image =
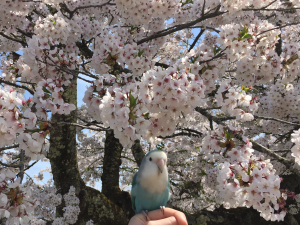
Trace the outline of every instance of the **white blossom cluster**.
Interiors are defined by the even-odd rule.
[[[220,200],[225,208],[233,208],[242,206],[251,207],[259,211],[261,216],[267,220],[276,221],[282,220],[286,214],[285,202],[280,189],[281,178],[275,174],[276,171],[271,163],[269,159],[264,159],[263,155],[255,156],[252,144],[247,138],[243,137],[244,143],[238,145],[238,141],[234,137],[235,132],[240,134],[241,130],[232,130],[224,128],[210,134],[204,138],[202,149],[205,153],[207,160],[218,163],[215,165],[218,168],[216,177],[212,177],[209,179],[216,179],[218,184],[214,187],[217,189]]]
[[[104,96],[102,101],[100,105],[101,114],[101,118],[105,126],[109,125],[115,132],[115,137],[119,139],[121,144],[124,146],[132,145],[133,141],[141,137],[146,135],[147,130],[150,124],[149,120],[138,116],[140,115],[144,115],[147,113],[147,109],[140,99],[137,94],[137,87],[136,83],[132,83],[129,87],[131,89],[114,88]],[[110,110],[107,110],[108,106],[110,106]]]
[[[30,11],[32,4],[29,2],[24,2],[21,0],[10,0],[6,1],[1,1],[0,6],[1,19],[0,20],[1,21],[0,26],[1,30],[3,28],[10,27],[13,29],[15,29],[22,26],[25,21],[24,20],[24,16],[26,16]]]
[[[300,92],[300,87],[299,83],[284,83],[280,81],[273,85],[267,93],[267,96],[265,96],[260,99],[261,105],[262,105],[264,110],[260,110],[260,114],[265,115],[272,114],[277,118],[281,118],[287,115],[288,114],[290,114],[291,119],[293,122],[294,118],[298,118],[300,114],[300,110],[299,108],[300,104],[299,100]]]
[[[70,30],[69,25],[64,19],[62,15],[58,13],[52,16],[51,14],[49,15],[45,18],[40,18],[36,21],[35,30],[36,33],[38,38],[43,39],[45,38],[48,39],[51,37],[52,39],[64,44],[65,44],[70,33]]]
[[[146,24],[150,22],[153,18],[159,17],[163,19],[164,19],[173,14],[174,14],[177,8],[180,4],[178,0],[164,0],[158,1],[154,0],[150,1],[144,0],[141,1],[129,0],[124,1],[120,0],[116,0],[116,5],[122,16],[124,18],[130,23],[135,25]]]
[[[68,193],[64,195],[64,201],[66,205],[63,209],[64,213],[63,216],[67,224],[72,224],[76,223],[78,216],[80,212],[79,204],[79,200],[76,196],[75,189],[72,185]]]
[[[115,62],[119,62],[121,65],[126,64],[128,68],[133,74],[133,76],[138,76],[145,71],[149,70],[152,62],[151,57],[151,51],[149,55],[149,50],[148,45],[142,46],[138,48],[137,43],[127,44],[125,45],[124,43],[127,39],[123,39],[118,28],[112,29],[105,28],[95,40],[95,49],[92,60],[91,64],[95,70],[96,73],[101,74],[105,74],[109,72],[110,66],[112,64]]]
[[[150,128],[151,136],[166,136],[173,133],[175,131],[175,127],[178,120],[182,115],[185,116],[192,113],[194,107],[206,104],[203,100],[206,87],[203,83],[202,79],[198,76],[183,70],[179,71],[175,68],[168,67],[165,71],[158,67],[157,71],[152,70],[145,73],[139,85],[139,95],[145,104],[150,114],[150,119],[151,123]]]
[[[29,222],[32,224],[39,224],[43,225],[46,224],[46,220],[54,222],[52,224],[60,225],[64,225],[73,224],[77,222],[78,216],[80,212],[79,203],[79,199],[76,197],[75,188],[71,185],[69,192],[63,196],[63,198],[65,205],[63,209],[64,212],[63,217],[56,217],[56,207],[62,203],[62,198],[61,194],[57,194],[57,190],[56,190],[55,186],[50,187],[44,186],[41,191],[41,188],[37,188],[35,189],[33,198],[39,200],[40,204],[39,206],[35,208],[35,215],[43,218],[43,220],[35,218]]]
[[[27,224],[31,220],[34,209],[39,205],[39,201],[32,198],[32,193],[30,185],[20,184],[20,178],[15,178],[15,173],[8,169],[2,169],[0,175],[0,218],[7,218],[7,222],[10,224]]]
[[[253,100],[251,95],[246,94],[245,90],[240,90],[240,88],[236,89],[232,88],[226,90],[227,94],[223,94],[222,91],[226,91],[222,88],[219,88],[217,98],[216,98],[218,102],[217,103],[221,108],[222,111],[232,116],[235,116],[237,120],[240,120],[244,122],[253,120],[254,118],[253,114],[258,108],[258,102],[257,104],[255,100]]]
[[[37,111],[36,115],[44,119],[47,119],[48,115],[47,114],[46,109],[50,109],[52,113],[67,114],[68,114],[76,108],[74,104],[65,103],[62,96],[64,90],[61,85],[69,85],[69,80],[68,82],[64,82],[60,79],[46,79],[48,80],[43,80],[39,82],[35,93],[33,97],[34,102],[36,102],[39,110]],[[73,88],[71,84],[69,88]]]
[[[38,199],[40,203],[35,209],[35,214],[38,215],[42,216],[42,218],[47,219],[45,220],[51,221],[55,219],[56,217],[55,213],[56,211],[56,206],[60,205],[62,201],[62,197],[61,194],[57,194],[57,190],[55,187],[51,186],[44,186],[42,189],[38,188],[38,187],[34,189],[33,193],[33,197],[34,199]]]
[[[0,145],[1,147],[12,144],[16,141],[19,145],[19,149],[23,149],[28,156],[32,158],[32,160],[43,157],[43,151],[47,151],[49,147],[49,142],[44,137],[48,134],[43,131],[42,130],[42,125],[38,125],[40,129],[36,130],[37,128],[37,116],[28,108],[31,104],[32,100],[30,97],[26,102],[22,95],[16,91],[14,91],[12,87],[6,86],[4,89],[0,88],[0,129],[1,129],[0,136]],[[22,115],[21,107],[28,107]],[[42,131],[40,134],[39,131]]]
[[[281,68],[280,63],[280,59],[275,51],[275,47],[278,37],[279,31],[273,30],[267,32],[267,36],[257,36],[267,30],[272,28],[273,24],[255,19],[251,24],[242,26],[239,24],[227,24],[221,27],[221,31],[217,40],[218,43],[227,48],[226,52],[228,52],[227,56],[230,61],[233,62],[237,60],[237,69],[235,76],[239,84],[250,86],[256,83],[263,83],[270,82],[279,72]]]

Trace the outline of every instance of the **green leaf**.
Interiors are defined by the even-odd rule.
[[[156,145],[156,149],[161,150],[163,150],[165,146],[163,142],[160,143]]]
[[[198,173],[198,175],[203,176],[207,175],[205,171],[203,170],[202,169],[200,173]]]
[[[213,51],[215,56],[221,49],[221,48],[217,46],[215,47],[214,47]]]
[[[199,56],[195,56],[197,57],[191,57],[191,62],[194,63],[195,63]]]
[[[232,138],[232,134],[229,132],[225,132],[225,136],[227,140],[230,140]]]
[[[253,36],[249,34],[245,34],[241,39],[247,39],[252,37]]]
[[[131,90],[129,93],[129,95],[130,107],[132,107],[136,106],[138,97],[134,98],[135,97],[131,94]]]
[[[43,87],[42,90],[47,93],[50,94],[52,93],[47,89],[45,88],[47,87]]]
[[[24,131],[32,133],[38,132],[42,131],[39,129],[27,129]]]
[[[248,30],[246,26],[244,26],[242,31],[240,31],[241,36],[240,34],[241,38],[242,37],[248,33]]]
[[[56,21],[52,21],[53,25],[57,24],[56,23]]]
[[[139,57],[141,57],[144,52],[144,49],[142,50],[139,49],[138,54]]]
[[[143,115],[145,119],[149,119],[149,112],[145,113],[143,114],[145,115]]]

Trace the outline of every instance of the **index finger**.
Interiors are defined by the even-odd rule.
[[[164,213],[164,215],[160,209],[152,211],[151,210],[148,214],[148,217],[152,220],[158,220],[170,217],[175,217],[178,224],[179,225],[188,225],[185,214],[179,211],[169,208],[165,208]]]

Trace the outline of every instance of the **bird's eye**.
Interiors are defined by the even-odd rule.
[[[152,158],[150,156],[149,161],[152,161]]]

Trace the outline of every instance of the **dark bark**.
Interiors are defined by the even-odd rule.
[[[131,206],[131,198],[128,192],[121,191],[119,187],[119,169],[122,163],[121,158],[121,154],[123,148],[118,139],[114,138],[114,132],[111,130],[106,132],[105,148],[104,152],[103,167],[103,173],[101,178],[102,182],[102,193],[109,199],[122,209],[129,218],[135,214]]]
[[[119,140],[114,137],[114,132],[110,130],[106,132],[105,148],[104,152],[103,167],[103,173],[101,178],[102,182],[102,193],[106,195],[109,199],[114,192],[112,191],[119,189],[119,168],[122,162],[121,161],[121,155],[123,147],[122,146],[119,142]]]
[[[58,190],[62,195],[68,192],[71,186],[75,187],[77,191],[81,190],[86,186],[80,176],[77,160],[76,141],[76,127],[74,126],[59,124],[51,127],[50,136],[50,150],[48,156],[50,160],[54,182]],[[62,122],[76,123],[77,113],[77,109],[68,115],[52,114],[51,122],[57,123]],[[67,88],[63,96],[65,102],[72,103],[77,105],[77,101],[76,94],[77,96],[76,80],[73,80],[74,86],[73,88]],[[64,207],[64,203],[61,206],[57,208],[57,212],[58,216],[62,216],[63,214],[62,208]]]
[[[299,218],[294,216],[290,214],[287,214],[284,221],[276,222],[267,221],[261,217],[257,211],[251,208],[246,208],[226,209],[222,208],[217,209],[213,211],[202,211],[201,213],[192,215],[193,214],[186,214],[188,221],[188,225],[299,225]]]
[[[278,55],[279,57],[281,55],[282,51],[282,43],[281,34],[279,34],[279,38],[278,41],[275,45],[275,51]]]
[[[140,166],[141,163],[145,155],[145,152],[144,152],[140,143],[140,141],[138,138],[134,143],[131,149],[134,157],[138,166]]]

